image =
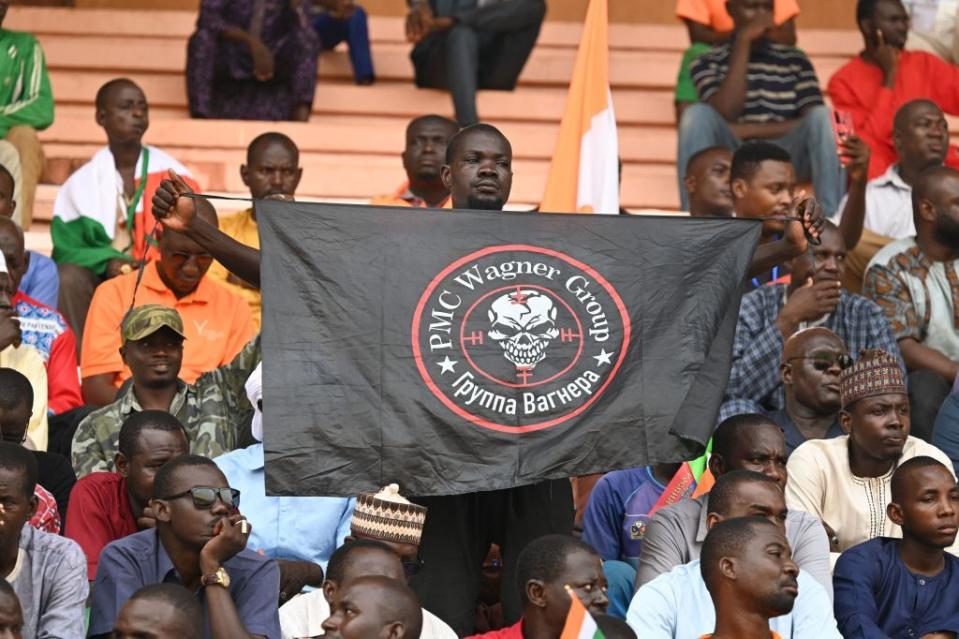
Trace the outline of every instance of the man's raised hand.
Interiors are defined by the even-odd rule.
[[[167,229],[183,232],[189,228],[196,216],[196,204],[192,197],[182,197],[182,195],[195,193],[192,189],[174,170],[170,168],[167,179],[162,180],[152,199],[154,217]]]

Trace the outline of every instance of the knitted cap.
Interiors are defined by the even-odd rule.
[[[427,511],[425,507],[411,503],[401,495],[397,484],[390,484],[375,494],[365,492],[358,495],[351,523],[351,529],[354,534],[359,533],[372,538],[384,541],[419,545]]]
[[[840,392],[841,406],[845,408],[852,403],[863,398],[892,393],[906,394],[907,390],[902,370],[898,358],[886,352],[879,350],[862,350],[858,360],[850,367],[842,371],[840,375]]]

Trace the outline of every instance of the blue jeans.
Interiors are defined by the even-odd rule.
[[[347,42],[355,80],[358,84],[372,81],[375,75],[372,61],[366,13],[362,7],[356,6],[354,12],[350,18],[343,20],[333,18],[327,13],[321,13],[314,18],[313,25],[320,40],[322,48],[328,50],[332,49],[342,42]]]
[[[836,213],[844,189],[845,175],[839,160],[832,127],[830,110],[825,106],[821,105],[809,109],[801,120],[785,137],[767,140],[785,149],[791,156],[797,179],[801,182],[812,181],[817,198],[827,216],[831,217]],[[723,116],[706,103],[696,103],[686,109],[680,121],[678,135],[677,171],[682,209],[688,211],[688,199],[683,181],[687,165],[691,157],[700,151],[713,146],[720,146],[735,150],[745,142],[734,135]]]

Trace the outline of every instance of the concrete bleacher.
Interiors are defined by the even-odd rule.
[[[129,76],[143,86],[151,105],[151,127],[144,140],[168,150],[187,165],[208,191],[244,193],[238,170],[247,142],[263,130],[280,129],[298,142],[305,171],[299,194],[309,197],[360,200],[393,190],[405,178],[399,160],[405,124],[410,117],[428,112],[452,114],[447,93],[414,88],[401,18],[371,17],[370,26],[378,84],[368,87],[354,86],[345,48],[321,55],[318,88],[309,124],[192,120],[188,117],[184,76],[186,42],[194,26],[195,14],[187,11],[152,11],[13,7],[3,26],[36,34],[44,47],[57,106],[55,123],[41,135],[49,162],[38,197],[34,238],[51,215],[57,185],[106,141],[92,116],[95,90],[111,77]],[[678,204],[674,167],[676,142],[672,95],[677,67],[688,37],[681,26],[612,24],[610,73],[624,166],[622,204],[630,208],[675,208]],[[502,128],[515,148],[513,203],[536,203],[540,198],[565,101],[581,29],[580,24],[547,22],[515,92],[480,92],[480,116]],[[800,32],[800,45],[811,57],[823,82],[858,49],[859,36],[852,32],[812,30]]]

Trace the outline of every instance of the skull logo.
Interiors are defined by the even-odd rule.
[[[498,342],[504,352],[504,357],[516,366],[518,370],[531,370],[546,357],[546,351],[551,341],[559,336],[559,331],[555,326],[557,311],[552,300],[546,295],[537,291],[518,289],[499,297],[493,302],[488,313],[491,327],[487,334],[490,339]]]

